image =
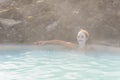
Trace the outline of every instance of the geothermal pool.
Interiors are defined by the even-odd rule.
[[[120,80],[120,56],[113,53],[113,54],[103,51],[99,52],[93,52],[89,54],[89,52],[82,54],[80,52],[72,51],[63,51],[51,49],[49,50],[50,49],[43,50],[38,48],[25,46],[16,46],[18,47],[12,46],[13,47],[9,46],[7,47],[5,46],[1,46],[0,53],[0,80]],[[90,55],[91,54],[93,55]]]

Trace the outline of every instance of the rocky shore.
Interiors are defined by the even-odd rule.
[[[58,39],[72,42],[76,43],[76,36],[78,31],[82,28],[87,30],[90,34],[90,38],[89,42],[92,43],[98,43],[108,45],[120,46],[120,0],[0,0],[0,44],[17,43],[24,44],[28,43],[26,44],[32,43],[39,40],[45,40]]]

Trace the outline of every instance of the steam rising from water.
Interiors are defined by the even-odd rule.
[[[39,40],[45,40],[58,39],[72,42],[76,43],[76,36],[78,32],[81,28],[85,29],[90,33],[90,37],[89,42],[92,43],[98,43],[105,44],[113,46],[120,46],[120,40],[119,42],[120,36],[119,38],[120,33],[120,29],[119,27],[120,25],[119,20],[120,14],[119,10],[120,6],[120,1],[118,0],[91,0],[92,1],[86,0],[24,0],[26,1],[20,0],[0,0],[0,43],[32,43]]]

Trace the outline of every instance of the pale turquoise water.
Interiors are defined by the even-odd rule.
[[[102,52],[100,52],[96,54],[94,52],[94,55],[82,55],[79,53],[71,51],[63,51],[45,50],[19,49],[13,49],[9,50],[1,50],[0,53],[0,80],[120,80],[120,56],[118,55],[111,55],[106,54],[102,55],[104,53]],[[97,55],[97,54],[101,54],[101,55]]]

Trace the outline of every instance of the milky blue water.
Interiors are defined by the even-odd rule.
[[[103,52],[99,52],[96,54],[90,55],[84,54],[84,55],[79,53],[81,52],[67,51],[62,51],[48,50],[22,49],[11,49],[7,50],[1,50],[0,53],[0,80],[120,80],[120,56],[112,55],[108,55],[109,53],[105,55],[103,55],[102,56]],[[97,55],[97,54],[101,54],[101,55]],[[91,52],[90,54],[92,54]]]

